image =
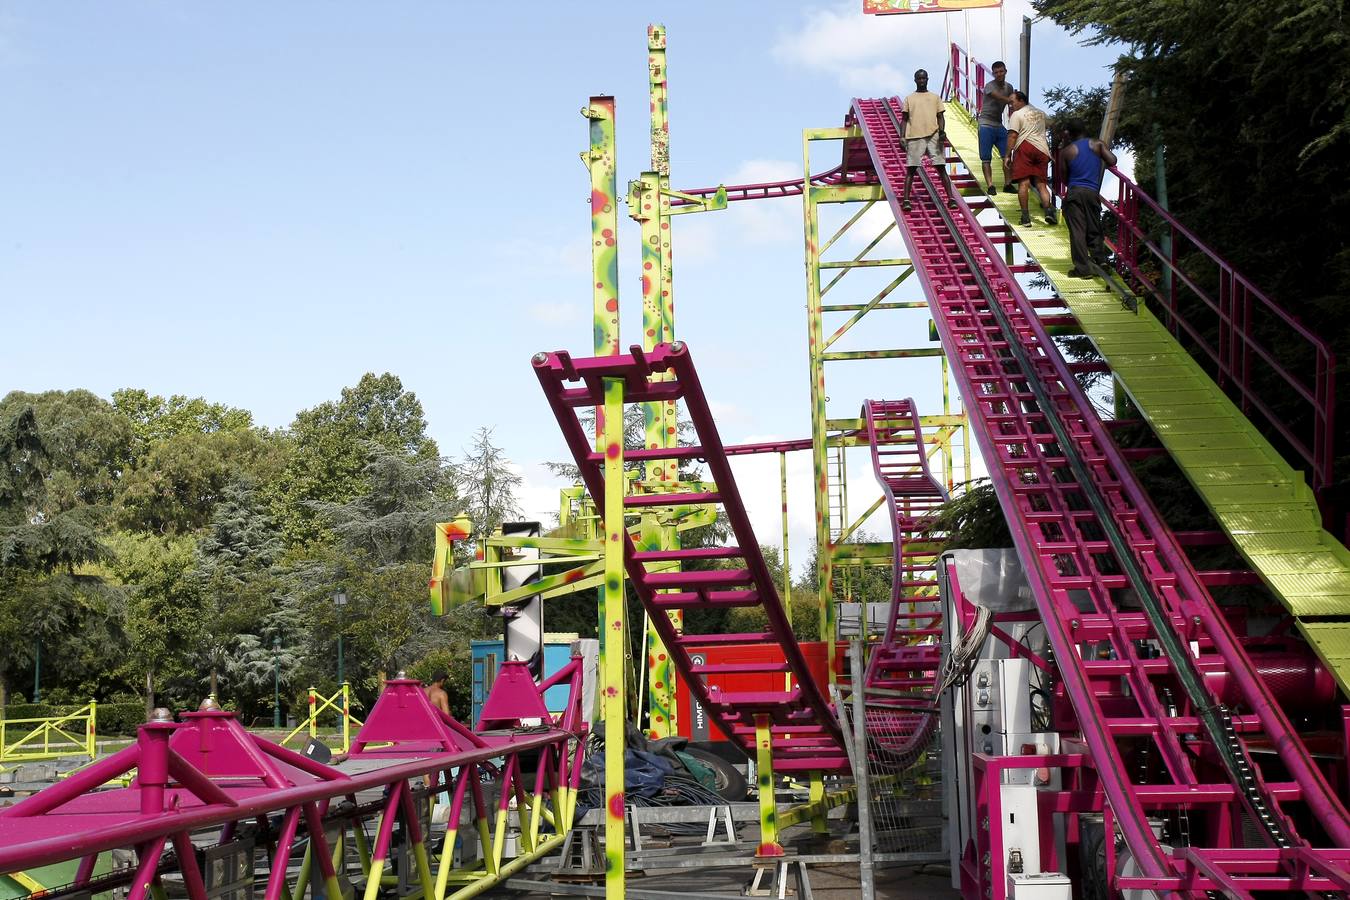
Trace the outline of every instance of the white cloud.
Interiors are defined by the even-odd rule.
[[[545,531],[555,526],[559,505],[559,490],[570,485],[565,480],[556,476],[541,463],[523,465],[512,463],[508,467],[523,478],[518,491],[518,502],[525,520],[540,521]]]
[[[861,14],[857,0],[844,0],[817,8],[806,13],[797,29],[780,33],[773,49],[773,56],[782,63],[833,76],[842,87],[861,94],[906,93],[912,89],[912,71],[926,67],[936,87],[947,67],[947,37],[964,46],[967,42],[966,28],[969,21],[970,42],[978,59],[987,60],[1006,54],[999,33],[1000,14],[996,9],[976,10],[960,16],[937,14],[870,16]],[[1011,37],[1023,15],[1034,16],[1029,0],[1006,0],[1002,19],[1008,27],[1009,50],[1016,52]]]

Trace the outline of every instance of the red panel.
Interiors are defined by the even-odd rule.
[[[786,657],[777,643],[731,644],[699,644],[696,640],[689,643],[689,652],[696,665],[763,663],[784,663]],[[724,741],[729,740],[710,718],[703,714],[691,700],[690,692],[677,685],[677,734],[698,741]],[[788,674],[779,672],[709,674],[704,677],[709,686],[730,692],[784,691]],[[828,693],[828,662],[825,641],[802,642],[800,646],[813,680],[823,693]],[[843,662],[847,656],[847,642],[840,641],[836,653],[836,673],[843,674]]]

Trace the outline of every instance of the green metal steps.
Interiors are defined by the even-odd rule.
[[[1321,527],[1318,506],[1300,471],[1293,469],[1141,302],[1137,313],[1127,309],[1102,281],[1068,278],[1071,262],[1067,227],[1046,225],[1038,215],[1031,226],[1019,226],[1017,196],[1000,192],[991,198],[1109,364],[1113,374],[1249,564],[1296,618],[1299,629],[1333,672],[1342,689],[1350,694],[1350,551]],[[969,115],[954,104],[947,104],[947,136],[970,171],[979,173],[977,131]],[[1029,209],[1038,214],[1039,202],[1033,197]],[[996,186],[1002,183],[1001,166],[997,165]]]

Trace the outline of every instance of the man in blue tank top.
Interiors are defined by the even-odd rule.
[[[1117,158],[1102,141],[1085,137],[1083,124],[1077,120],[1069,120],[1062,128],[1063,145],[1058,160],[1059,171],[1064,173],[1068,189],[1061,208],[1070,234],[1070,246],[1073,265],[1068,274],[1076,278],[1093,278],[1093,264],[1106,265],[1106,253],[1104,249],[1099,194],[1104,168],[1116,165]]]

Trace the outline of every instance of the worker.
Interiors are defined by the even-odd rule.
[[[1019,225],[1032,224],[1028,209],[1029,186],[1034,185],[1037,189],[1047,224],[1056,225],[1058,220],[1053,198],[1048,186],[1048,169],[1050,153],[1046,137],[1047,121],[1045,112],[1029,104],[1027,94],[1015,90],[1010,104],[1013,110],[1008,122],[1009,158],[1005,163],[1009,181],[1016,184],[1021,214]]]
[[[901,210],[908,212],[912,210],[911,197],[912,182],[925,155],[933,160],[946,190],[948,208],[956,207],[955,193],[944,163],[945,121],[943,100],[927,88],[929,76],[926,70],[920,69],[914,75],[916,90],[904,99],[902,114],[906,152],[907,173]]]
[[[1073,266],[1068,273],[1072,278],[1094,278],[1093,265],[1103,266],[1107,263],[1101,222],[1100,189],[1104,169],[1117,163],[1116,155],[1102,141],[1085,137],[1083,123],[1072,118],[1064,124],[1061,130],[1063,144],[1057,161],[1058,171],[1065,173],[1067,188],[1063,203],[1063,213],[1069,232]]]
[[[981,105],[978,121],[978,137],[979,153],[988,194],[996,194],[992,170],[992,152],[997,147],[1001,162],[1006,163],[1008,156],[1008,131],[1003,122],[1004,110],[1012,101],[1013,87],[1006,82],[1007,67],[1003,61],[995,61],[992,66],[993,81],[985,84],[982,90]],[[1005,184],[1005,192],[1016,192],[1016,188],[1010,184]]]
[[[450,713],[448,693],[444,690],[444,684],[448,676],[447,672],[443,669],[438,669],[432,675],[430,680],[425,689],[427,697],[432,706],[449,715]]]

